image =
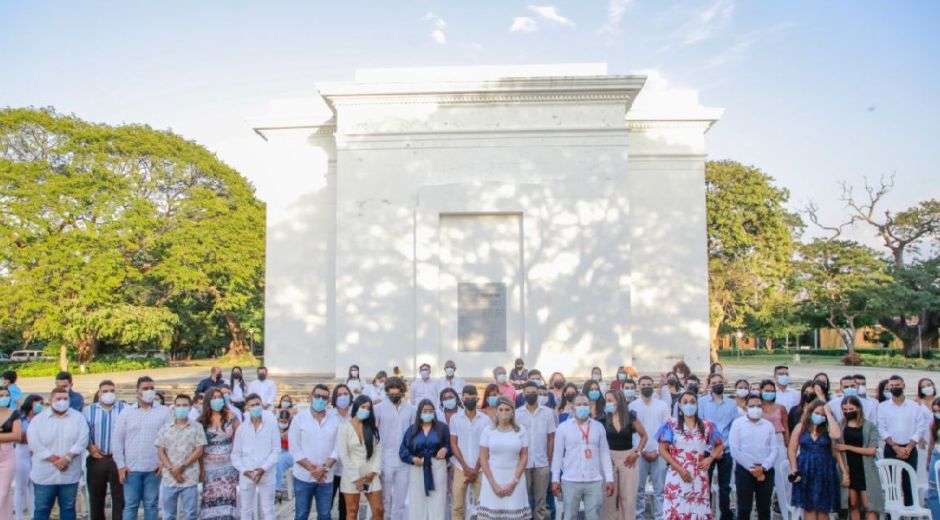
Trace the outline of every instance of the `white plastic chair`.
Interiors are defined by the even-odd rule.
[[[784,520],[800,520],[802,517],[802,509],[792,505],[792,485],[788,480],[784,488],[784,496],[780,496],[775,487],[774,493],[777,497],[777,501],[779,505]],[[785,460],[780,463],[779,471],[789,476],[792,471],[789,460]]]
[[[930,511],[920,505],[919,492],[915,470],[908,464],[902,461],[894,459],[883,459],[876,461],[881,481],[885,505],[885,513],[890,514],[892,519],[900,519],[904,518],[917,519],[923,518],[928,520],[932,519]],[[902,482],[902,476],[906,473],[911,483],[911,491],[914,505],[904,506],[904,500]]]

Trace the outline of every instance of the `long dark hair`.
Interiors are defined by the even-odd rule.
[[[840,407],[849,404],[855,406],[857,410],[857,418],[860,425],[864,424],[865,420],[863,408],[862,404],[859,398],[855,396],[844,396],[840,405]],[[847,424],[848,420],[843,410],[843,424]]]
[[[698,396],[695,392],[687,391],[683,391],[679,396],[677,400],[679,404],[677,408],[678,420],[678,428],[680,432],[684,432],[685,425],[684,424],[684,420],[685,416],[682,410],[682,400],[686,395],[691,396],[695,399],[696,407],[698,404]],[[704,435],[705,431],[704,423],[697,413],[694,416],[697,429]]]
[[[594,416],[601,416],[605,413],[604,406],[604,394],[600,390],[600,386],[598,382],[591,379],[584,382],[582,386],[581,393],[586,397],[591,404],[592,411]],[[588,395],[590,391],[595,389],[598,391],[599,395],[597,399],[592,401]]]
[[[352,398],[352,392],[349,388],[345,383],[340,383],[335,385],[332,392],[331,397],[330,403],[335,409],[337,400],[339,396],[338,392],[341,388],[346,390],[351,400]]]
[[[826,402],[819,399],[816,399],[803,410],[803,414],[801,419],[801,423],[803,431],[809,433],[814,431],[814,428],[818,428],[819,430],[828,432],[828,420],[817,426],[811,421],[811,416],[817,408],[826,406]]]
[[[574,401],[568,401],[567,396],[567,390],[570,388],[574,390],[575,394],[572,399],[575,399],[580,393],[580,392],[575,384],[569,382],[564,385],[562,389],[562,396],[559,401],[558,410],[563,411],[568,404]]]
[[[614,415],[619,417],[621,428],[621,432],[629,432],[628,434],[632,435],[633,427],[634,414],[628,409],[628,405],[625,397],[622,391],[617,391],[609,390],[603,395],[613,395],[617,405],[617,410],[612,414],[605,414],[605,424],[611,429],[613,429],[613,419]]]
[[[488,403],[488,397],[490,393],[494,391],[497,393],[497,397],[500,395],[499,390],[499,386],[494,383],[489,383],[485,388],[483,395],[482,404],[481,409],[489,408]],[[420,409],[418,415],[418,421],[420,421]]]
[[[424,407],[429,405],[434,413],[434,417],[431,422],[432,429],[437,430],[439,422],[437,419],[435,406],[430,399],[425,398],[420,401],[417,406],[415,418],[412,428],[411,436],[409,440],[409,445],[413,451],[414,445],[414,441],[417,436],[422,430],[422,425],[424,424],[421,418],[422,411]]]
[[[937,420],[934,413],[933,407],[940,407],[940,397],[936,397],[932,403],[931,410],[931,431],[932,437],[935,442],[940,441],[940,420]]]
[[[446,387],[440,391],[439,396],[439,401],[441,404],[440,406],[442,410],[447,411],[442,402],[445,400],[445,395],[451,394],[456,401],[456,405],[453,411],[455,412],[461,409],[462,405],[460,397],[456,390],[451,387]]]
[[[359,395],[353,402],[351,410],[351,416],[358,418],[356,414],[360,406],[366,403],[370,404],[370,413],[368,418],[364,420],[359,420],[362,426],[363,440],[366,448],[367,460],[373,457],[374,444],[380,441],[380,436],[376,425],[374,413],[371,403],[371,399],[365,395]]]
[[[233,389],[235,386],[235,370],[238,370],[238,386],[241,390],[244,398],[246,391],[246,385],[244,381],[243,369],[239,366],[233,366],[230,372],[230,379],[229,381]]]
[[[198,419],[205,429],[209,428],[211,424],[211,419],[213,411],[210,404],[212,399],[217,395],[224,400],[224,396],[220,386],[209,388],[204,394],[203,399],[203,409]],[[231,418],[231,413],[228,406],[223,404],[222,410],[219,411],[221,418],[221,424],[223,428],[228,423]]]
[[[29,417],[33,415],[33,406],[35,402],[40,402],[44,399],[40,395],[34,394],[30,394],[25,398],[23,403],[20,408],[21,414],[25,417]]]
[[[884,402],[886,399],[884,393],[888,383],[888,379],[884,379],[879,382],[877,388],[877,398],[879,402]]]

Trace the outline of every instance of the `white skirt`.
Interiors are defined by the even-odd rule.
[[[512,494],[506,497],[498,497],[495,493],[489,479],[484,475],[480,493],[479,504],[477,508],[477,518],[487,520],[529,520],[532,516],[528,500],[526,479],[523,472]],[[491,471],[498,486],[505,486],[513,479],[516,467],[499,468],[491,466]]]

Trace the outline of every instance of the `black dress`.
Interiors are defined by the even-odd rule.
[[[862,455],[853,452],[845,451],[850,481],[849,489],[857,491],[866,491],[865,483],[864,460]],[[844,440],[846,445],[857,447],[864,447],[864,440],[862,427],[856,427],[846,426],[844,430]]]
[[[10,415],[6,421],[0,426],[0,433],[11,433],[13,429],[13,423],[20,419],[20,410],[14,410]]]

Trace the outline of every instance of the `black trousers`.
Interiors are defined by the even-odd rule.
[[[917,448],[913,449],[907,459],[900,458],[891,445],[885,444],[884,451],[884,459],[891,459],[900,460],[906,463],[916,470],[918,462],[918,457]],[[911,483],[907,473],[902,473],[902,487],[905,505],[913,505],[913,500],[911,488],[912,483]]]
[[[759,520],[770,520],[772,495],[774,487],[774,470],[770,469],[764,472],[765,479],[761,482],[747,469],[735,463],[735,479],[737,494],[737,519],[742,520],[750,520],[754,502],[756,497],[756,507]],[[781,509],[785,509],[786,505],[781,503]]]
[[[717,470],[719,493],[719,520],[733,520],[734,518],[731,508],[730,500],[731,480],[735,465],[729,453],[726,451],[723,456],[712,464],[709,470],[709,476],[710,480],[714,478],[714,474]]]
[[[124,499],[123,486],[120,482],[116,464],[111,456],[97,459],[89,455],[86,461],[86,477],[89,494],[89,506],[90,520],[105,520],[105,505],[109,483],[111,489],[112,501],[111,520],[121,520],[124,507]]]

